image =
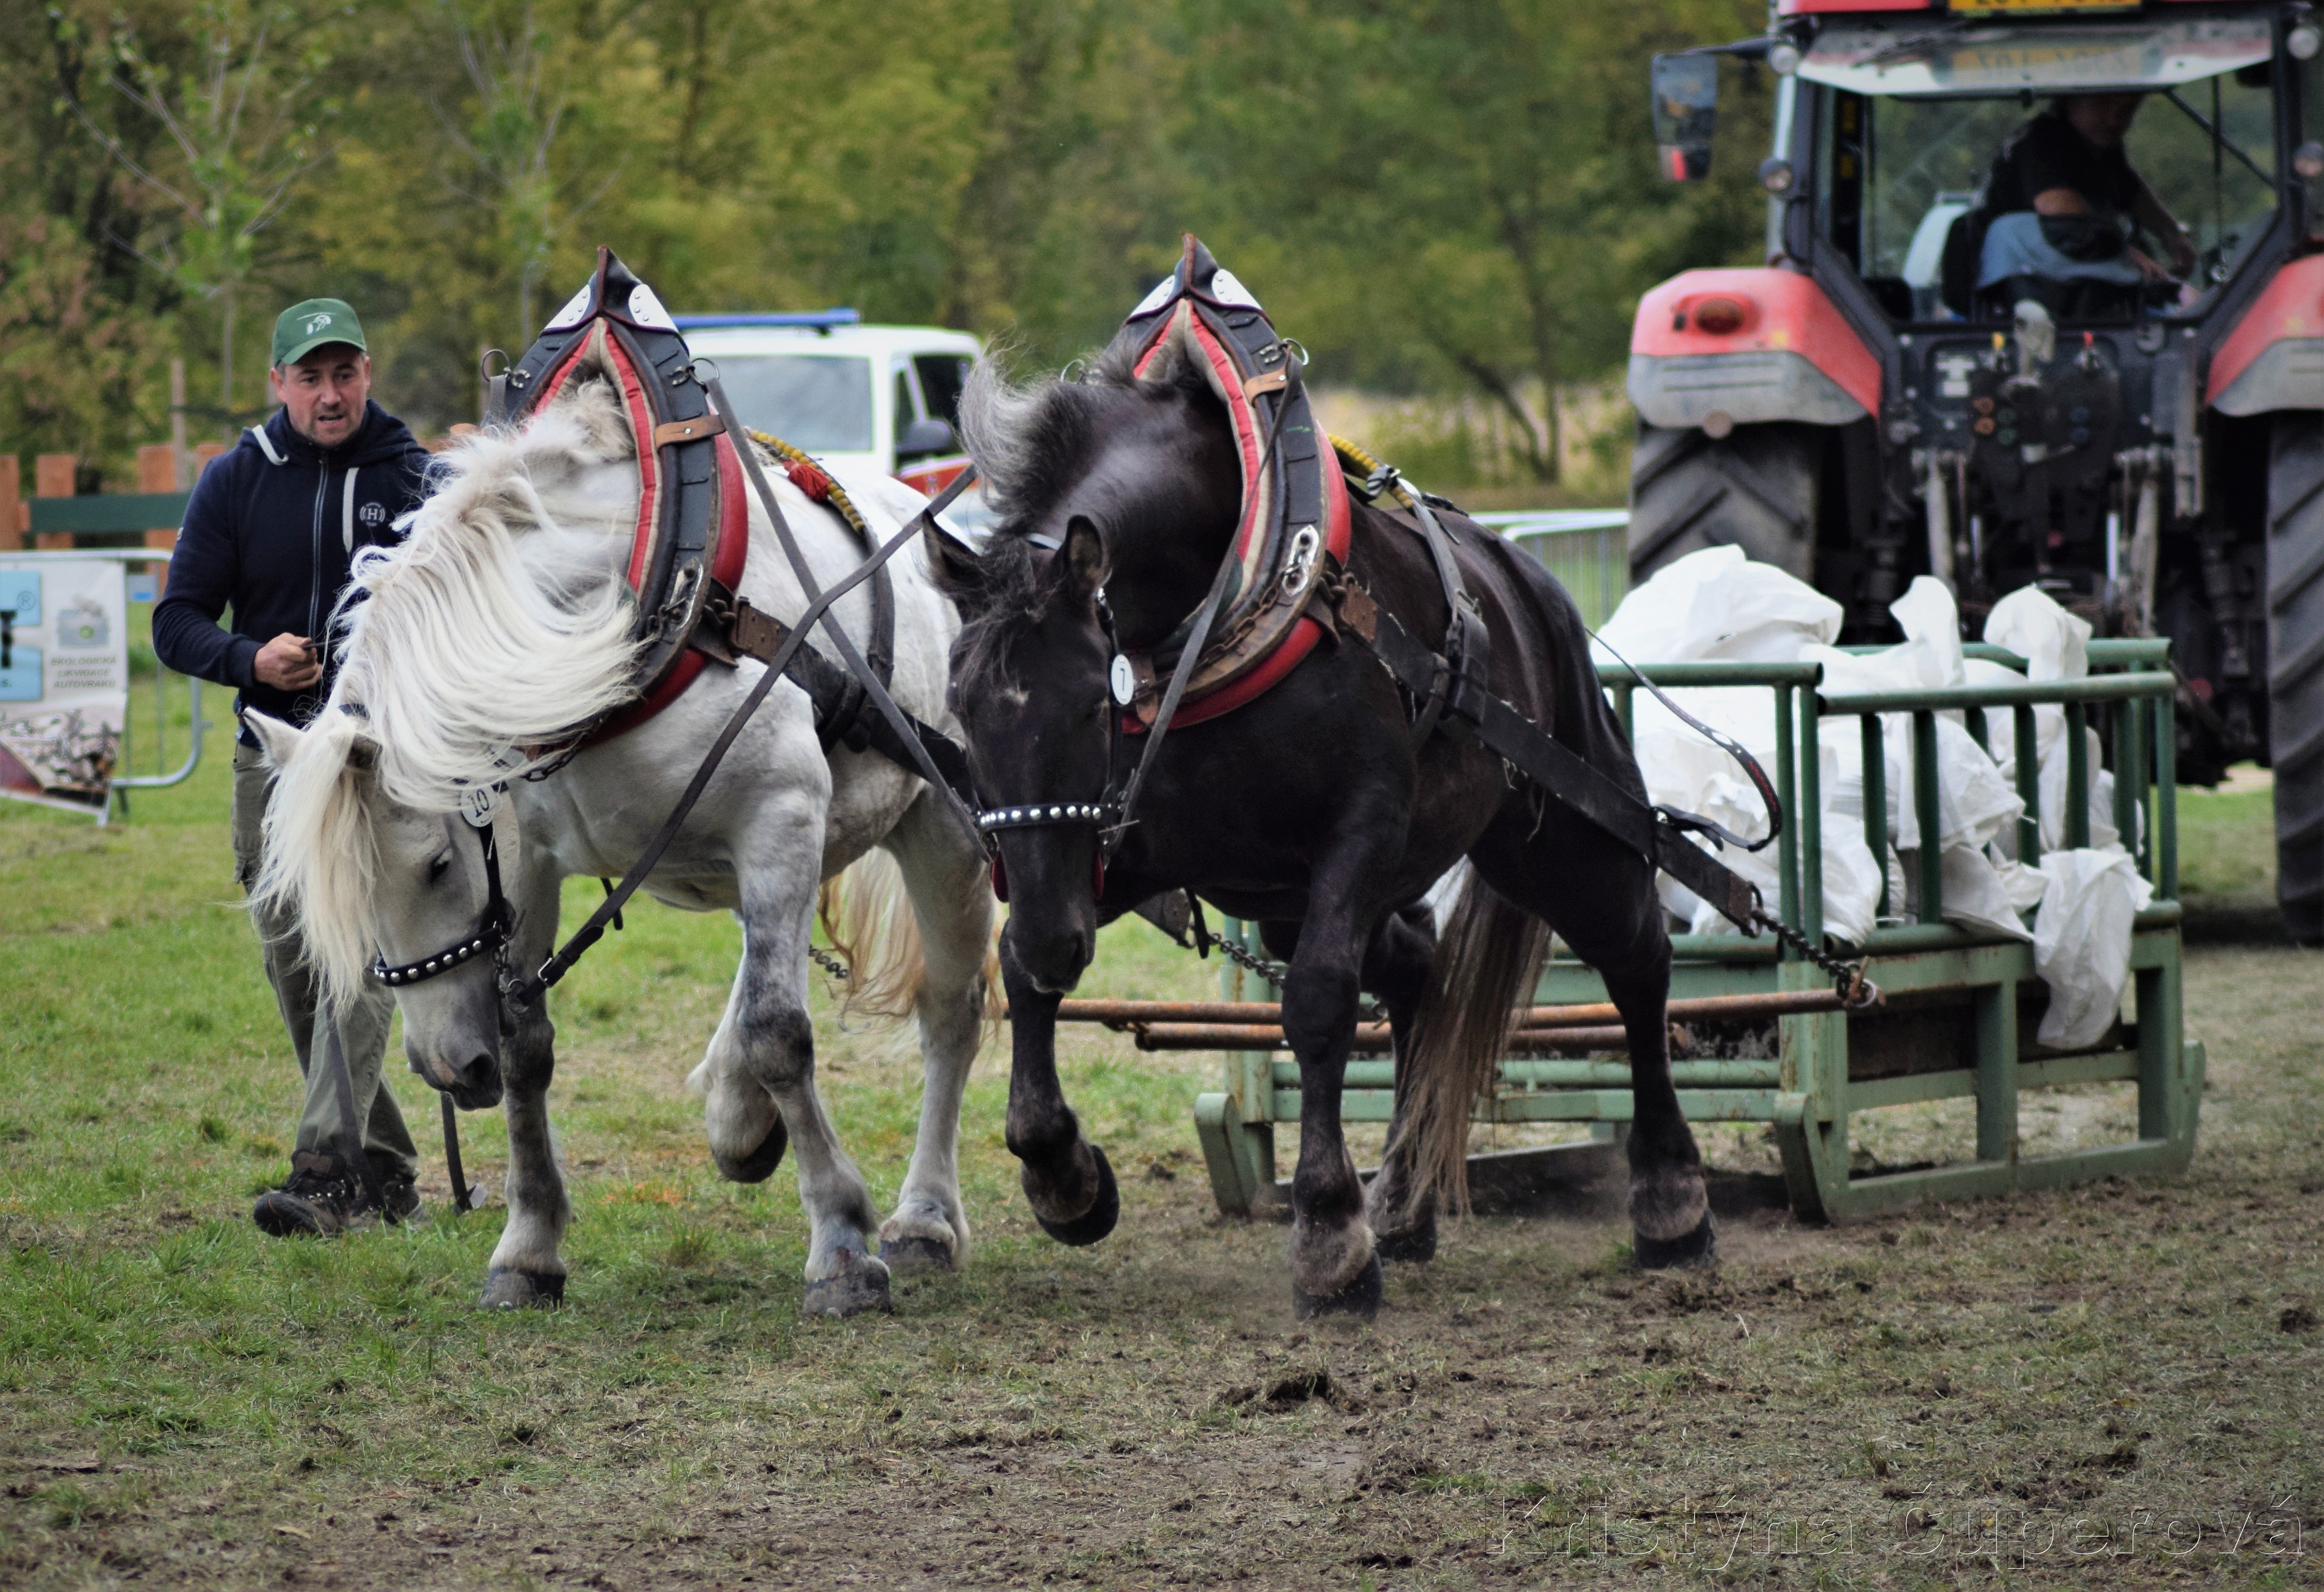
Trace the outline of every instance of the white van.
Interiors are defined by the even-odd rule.
[[[955,437],[959,399],[969,369],[982,350],[970,334],[935,327],[862,325],[852,308],[810,312],[678,315],[674,318],[693,354],[711,361],[744,424],[783,439],[833,467],[877,468],[931,496],[949,483],[969,463]]]

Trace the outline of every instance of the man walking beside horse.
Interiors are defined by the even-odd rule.
[[[422,499],[427,454],[403,423],[370,400],[371,367],[362,327],[343,300],[316,298],[284,310],[273,330],[269,384],[279,410],[205,471],[192,494],[152,626],[156,654],[170,668],[237,689],[236,715],[250,708],[302,724],[327,700],[333,671],[328,628],[358,548],[397,541],[396,521]],[[306,1082],[289,1179],[257,1201],[253,1219],[272,1235],[332,1235],[374,1213],[400,1221],[418,1212],[416,1149],[381,1072],[393,1002],[383,989],[370,989],[340,1020],[341,1041],[380,1206],[345,1150],[354,1139],[343,1125],[314,979],[300,962],[293,925],[273,913],[259,917],[264,966]],[[235,747],[232,833],[237,880],[247,888],[258,874],[263,820],[274,782],[246,725]]]

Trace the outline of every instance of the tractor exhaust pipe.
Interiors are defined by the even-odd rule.
[[[1927,452],[1927,470],[1924,494],[1928,549],[1932,574],[1958,596],[1950,508],[1946,473],[1950,459],[1940,450],[1932,449]]]
[[[2116,601],[2126,633],[2142,637],[2153,635],[2160,527],[2160,490],[2163,475],[2171,466],[2171,450],[2158,445],[2117,455],[2117,464],[2131,474],[2136,484],[2135,507],[2123,575],[2123,589]]]

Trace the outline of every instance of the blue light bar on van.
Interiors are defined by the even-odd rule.
[[[861,324],[862,317],[856,308],[836,307],[821,310],[793,312],[744,312],[678,315],[672,317],[681,331],[721,327],[794,327],[821,329]]]

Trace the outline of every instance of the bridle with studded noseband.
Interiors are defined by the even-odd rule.
[[[515,917],[514,908],[505,894],[501,875],[495,827],[488,815],[484,824],[471,823],[482,847],[487,883],[487,899],[479,928],[475,934],[427,958],[392,967],[376,956],[369,971],[377,981],[394,989],[405,988],[447,973],[489,951],[494,953],[496,962],[504,963]]]
[[[991,879],[995,897],[1004,904],[1009,900],[1007,872],[997,844],[999,833],[1009,830],[1088,824],[1099,832],[1093,864],[1092,898],[1102,897],[1106,863],[1126,830],[1126,805],[1114,782],[1121,739],[1120,705],[1109,695],[1105,710],[1108,732],[1106,787],[1096,801],[1026,802],[975,808],[976,834],[990,854]],[[1107,639],[1109,658],[1119,654],[1112,613],[1102,590],[1094,595],[1099,621]],[[1045,538],[1028,538],[1038,545],[1051,546]]]

